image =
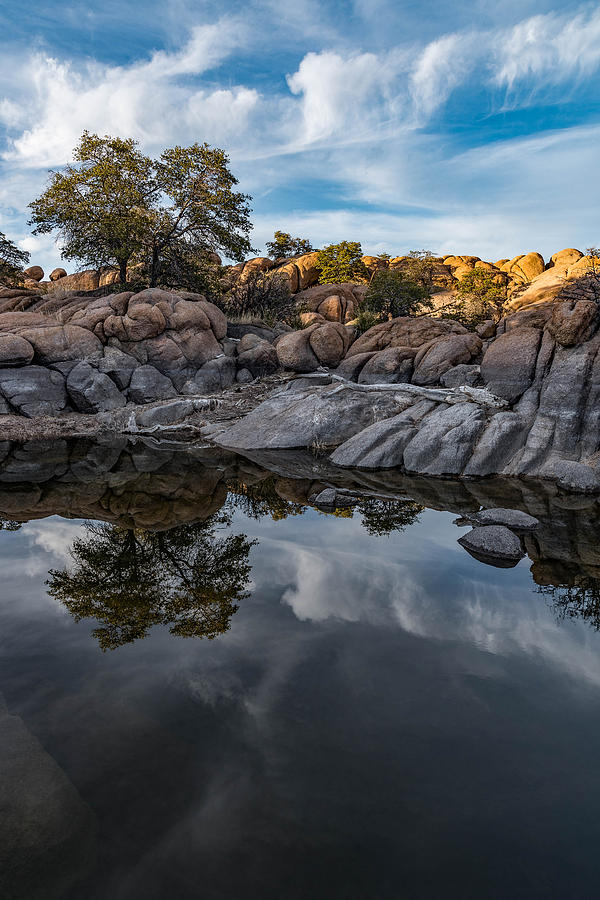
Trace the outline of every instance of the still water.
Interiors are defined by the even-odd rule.
[[[58,444],[8,447],[0,473],[1,555],[0,646],[0,853],[2,897],[35,900],[152,900],[166,898],[482,898],[597,897],[600,872],[600,678],[598,504],[534,488],[470,487],[377,476],[343,476],[361,498],[352,508],[325,515],[307,503],[315,484],[329,484],[317,460],[295,460],[273,472],[260,461],[140,445]],[[540,532],[526,543],[529,555],[512,570],[483,565],[456,544],[468,528],[454,524],[458,514],[481,505],[496,506],[509,502],[540,517]]]

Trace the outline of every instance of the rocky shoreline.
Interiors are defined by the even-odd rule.
[[[232,323],[202,295],[153,289],[100,296],[32,297],[31,293],[0,289],[0,435],[5,441],[108,434],[153,434],[208,441],[225,450],[247,452],[306,448],[327,457],[333,466],[363,470],[398,469],[409,474],[448,478],[521,477],[547,479],[573,492],[600,492],[600,278],[577,270],[573,274],[558,255],[551,268],[541,272],[507,303],[500,321],[486,321],[471,332],[453,319],[418,316],[384,320],[361,335],[339,319],[348,285],[323,285],[313,289],[319,318],[299,331],[256,323]]]

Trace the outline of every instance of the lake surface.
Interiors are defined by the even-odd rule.
[[[311,457],[265,461],[121,441],[103,445],[81,442],[7,446],[0,470],[1,557],[0,642],[0,882],[3,898],[80,900],[153,900],[157,898],[489,898],[597,896],[600,873],[600,679],[598,502],[561,495],[549,487],[496,483],[464,485],[387,475],[338,474],[339,485],[361,495],[356,506],[327,515],[307,503],[316,486],[332,483],[325,465]],[[456,541],[469,528],[453,524],[458,515],[481,505],[522,507],[540,518],[540,532],[525,541],[529,555],[513,569],[496,568],[471,558]]]

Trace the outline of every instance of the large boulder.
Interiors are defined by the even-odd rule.
[[[390,347],[386,349],[373,354],[369,354],[369,358],[362,366],[357,379],[359,383],[367,384],[390,383],[405,383],[410,382],[413,370],[413,365],[415,350],[409,347]],[[345,362],[350,363],[354,360],[362,359],[362,354],[348,358]]]
[[[436,319],[424,317],[400,317],[376,325],[369,329],[354,342],[348,352],[349,357],[360,353],[383,350],[389,347],[408,347],[419,348],[424,345],[439,337],[451,334],[466,334],[467,330],[456,321],[444,319]]]
[[[24,338],[18,335],[9,333],[7,334],[0,334],[0,367],[2,368],[28,365],[32,361],[34,354],[33,346]]]
[[[74,325],[62,325],[46,320],[45,324],[21,327],[15,332],[27,340],[33,347],[35,355],[35,362],[45,365],[72,360],[80,360],[99,357],[102,352],[102,345],[99,339],[87,329]]]
[[[236,363],[233,357],[222,355],[207,362],[199,369],[191,382],[187,382],[183,389],[185,393],[211,394],[221,391],[234,383],[236,372]]]
[[[177,394],[171,380],[152,365],[143,365],[133,371],[128,390],[128,398],[138,404],[150,403],[155,401],[174,398]]]
[[[532,382],[541,338],[541,331],[535,328],[525,327],[502,334],[493,341],[485,352],[481,366],[481,375],[489,390],[495,395],[513,403],[528,389]]]
[[[253,378],[272,374],[277,370],[279,363],[276,348],[269,342],[256,335],[248,333],[242,338],[238,346],[238,352],[237,363],[240,369],[246,369],[252,374]]]
[[[64,378],[61,373],[39,366],[30,365],[22,368],[10,369],[0,369],[0,392],[17,412],[27,417],[32,417],[46,415],[55,416],[67,409],[68,401]]]
[[[314,324],[303,330],[284,335],[277,340],[276,349],[279,362],[282,367],[301,373],[307,373],[315,371],[319,366],[334,367],[341,362],[349,346],[351,336],[347,328],[339,323],[326,322]]]
[[[554,303],[552,311],[552,315],[548,325],[548,329],[558,343],[564,346],[573,346],[586,340],[591,336],[595,329],[599,318],[599,306],[595,301],[582,299],[577,301],[565,301]]]
[[[163,332],[166,327],[166,320],[161,310],[155,305],[140,303],[134,304],[130,302],[127,315],[123,316],[110,316],[105,319],[103,327],[106,338],[115,337],[124,342],[140,341],[155,337]]]
[[[298,290],[304,290],[318,283],[320,273],[320,269],[317,263],[318,255],[318,251],[314,251],[294,258],[294,264],[298,272]]]
[[[420,385],[434,384],[439,382],[440,376],[456,365],[468,363],[480,353],[483,345],[479,336],[473,333],[451,334],[437,339],[426,349],[415,357],[415,370],[413,376],[413,383]]]
[[[206,436],[215,438],[220,445],[227,448],[245,450],[336,446],[373,423],[389,417],[398,411],[398,399],[388,392],[367,393],[349,388],[337,393],[337,383],[326,388],[297,386],[292,381],[289,386],[270,397],[233,426],[224,428],[217,426],[206,430]],[[406,407],[412,403],[411,398],[406,401]]]
[[[73,404],[78,411],[85,413],[95,413],[108,411],[126,406],[126,398],[119,390],[114,381],[107,375],[100,372],[85,362],[80,362],[68,374],[66,384],[67,390]]]
[[[54,282],[64,278],[68,275],[65,269],[61,267],[56,267],[50,274],[50,281]]]
[[[404,465],[408,471],[434,475],[457,475],[461,473],[472,454],[478,438],[486,426],[486,415],[481,406],[468,402],[447,407],[441,406],[427,416],[422,426],[404,450]]]
[[[309,373],[315,371],[320,364],[318,359],[310,344],[310,331],[320,326],[315,325],[303,330],[284,335],[278,340],[276,350],[279,363],[282,367],[300,373]]]
[[[36,282],[40,282],[44,277],[44,271],[42,267],[36,265],[28,267],[24,270],[24,274],[27,278],[32,280]]]
[[[116,385],[120,390],[124,390],[129,386],[132,374],[139,364],[135,358],[123,352],[115,347],[105,347],[103,358],[99,360],[98,365],[99,372],[109,377]]]
[[[94,291],[98,289],[100,285],[100,272],[97,270],[87,270],[64,276],[60,280],[60,285],[61,289],[82,292]]]

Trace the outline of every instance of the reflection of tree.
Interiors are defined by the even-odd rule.
[[[229,492],[228,500],[231,506],[238,509],[248,517],[257,520],[264,516],[268,516],[276,521],[304,513],[306,507],[302,504],[284,499],[277,493],[274,477],[270,476],[254,485],[239,481],[229,483]]]
[[[6,531],[13,532],[17,531],[21,529],[23,523],[11,520],[0,518],[0,530],[4,530]]]
[[[104,651],[144,637],[153,625],[169,625],[171,633],[184,637],[206,637],[210,639],[228,630],[230,618],[248,593],[245,589],[250,575],[249,552],[254,543],[242,534],[217,537],[217,526],[230,523],[226,516],[213,516],[204,523],[180,526],[161,532],[124,528],[104,523],[86,523],[86,535],[74,541],[71,550],[74,566],[69,570],[50,572],[48,593],[62,602],[77,621],[92,617],[102,624],[93,631]]]
[[[596,630],[600,630],[600,580],[586,574],[580,574],[574,578],[574,584],[539,586],[538,592],[551,598],[552,604],[555,611],[560,619],[573,618],[581,618],[586,621]]]
[[[393,531],[402,531],[417,520],[424,507],[411,500],[392,500],[376,498],[366,498],[361,500],[357,507],[362,516],[362,523],[368,533],[374,536],[387,536]]]

